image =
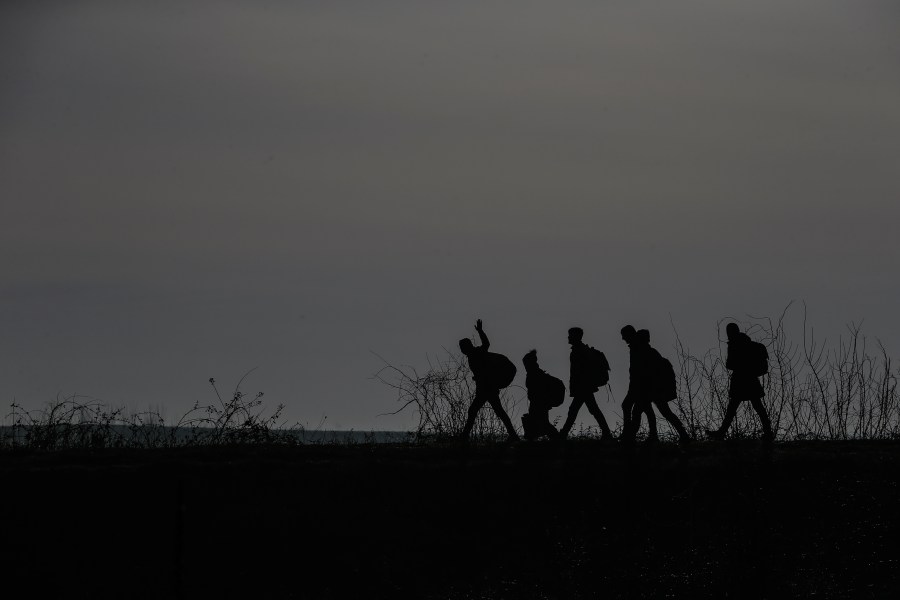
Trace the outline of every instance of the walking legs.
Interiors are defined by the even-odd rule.
[[[723,439],[727,431],[736,415],[737,409],[741,401],[731,397],[727,406],[723,421],[718,430],[712,431],[706,431],[710,438]]]
[[[632,433],[633,421],[633,413],[635,401],[631,395],[626,395],[626,396],[622,403],[623,427],[621,435],[622,439],[633,439],[639,426],[639,421],[637,427],[634,427],[634,431]]]
[[[566,420],[560,432],[561,437],[563,438],[567,437],[573,425],[579,411],[584,401],[583,397],[574,397],[569,407]]]
[[[648,427],[648,439],[657,439],[656,419],[651,404],[642,400],[638,400],[630,396],[626,396],[626,398],[623,402],[623,417],[624,421],[621,439],[628,441],[634,440],[641,424],[642,414],[647,415]]]
[[[586,397],[584,401],[590,413],[597,421],[602,433],[601,439],[612,440],[612,434],[607,422],[592,393],[590,396]]]
[[[508,415],[501,405],[498,393],[480,393],[476,390],[476,394],[468,410],[467,420],[462,433],[462,438],[468,439],[475,422],[477,415],[480,410],[486,403],[490,405],[507,430],[508,434],[511,439],[518,439],[518,435]]]
[[[469,436],[474,425],[475,420],[479,411],[487,401],[482,397],[477,392],[468,410],[468,417],[462,433],[462,438],[467,439]]]
[[[763,430],[763,437],[770,440],[774,438],[770,420],[761,398],[752,398],[750,401],[761,422]]]
[[[507,431],[510,439],[518,439],[518,435],[512,423],[510,418],[500,403],[499,396],[494,396],[487,401],[493,409],[498,418],[501,420]]]
[[[711,438],[718,439],[723,439],[735,416],[739,405],[741,401],[732,397],[729,401],[722,424],[718,430],[714,431],[706,431]],[[770,440],[774,438],[774,434],[771,428],[771,422],[761,398],[757,397],[749,398],[749,399],[761,422],[764,438]]]
[[[682,442],[686,442],[690,440],[690,438],[684,426],[669,406],[668,402],[660,402],[656,404],[656,406],[660,413],[677,431]]]
[[[646,415],[648,426],[648,440],[658,440],[656,424],[656,418],[651,403],[641,400],[633,403],[630,419],[630,428],[627,433],[623,431],[623,438],[629,441],[634,441],[641,424],[642,414]]]

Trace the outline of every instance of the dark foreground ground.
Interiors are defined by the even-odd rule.
[[[827,442],[766,445],[753,442],[627,448],[575,441],[561,447],[543,444],[504,446],[321,446],[286,448],[111,451],[34,454],[0,453],[0,571],[4,574],[0,588],[22,587],[37,597],[98,598],[651,598],[674,597],[701,598],[897,598],[900,588],[900,443]]]

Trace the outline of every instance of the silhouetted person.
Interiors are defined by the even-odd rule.
[[[569,391],[572,400],[565,423],[560,433],[563,438],[567,436],[572,427],[582,405],[587,405],[589,411],[595,418],[602,432],[601,440],[612,440],[612,435],[606,420],[597,403],[594,395],[608,380],[609,365],[603,353],[583,343],[583,330],[578,327],[568,329],[568,342],[571,346]]]
[[[650,346],[650,335],[647,329],[636,331],[630,325],[622,328],[622,338],[629,344],[631,356],[629,396],[634,385],[634,398],[630,399],[627,394],[622,410],[626,410],[626,403],[631,403],[631,419],[626,418],[627,427],[623,432],[623,439],[632,440],[640,426],[641,414],[647,414],[649,428],[648,441],[657,441],[657,434],[655,420],[652,409],[653,405],[677,432],[682,443],[690,442],[690,438],[684,426],[669,406],[669,402],[676,398],[676,384],[674,371],[670,362],[655,349]]]
[[[774,436],[768,414],[762,402],[764,391],[758,378],[767,372],[768,355],[763,345],[753,341],[747,334],[741,332],[737,324],[729,323],[726,327],[728,346],[726,368],[732,371],[729,389],[729,401],[722,424],[718,430],[706,432],[711,439],[723,439],[736,414],[741,401],[748,400],[758,415],[763,428],[763,439],[772,440]]]
[[[656,419],[651,405],[652,401],[649,387],[652,377],[652,373],[649,369],[649,362],[646,357],[649,346],[649,331],[645,341],[631,325],[627,325],[621,329],[621,336],[629,347],[630,360],[629,365],[629,387],[622,404],[623,416],[623,424],[622,439],[626,441],[633,441],[640,427],[641,413],[646,414],[648,422],[648,440],[652,441],[657,439]]]
[[[686,443],[690,441],[690,437],[681,421],[670,407],[668,403],[677,398],[677,383],[674,369],[670,361],[662,356],[658,351],[650,346],[650,335],[648,330],[642,329],[637,332],[639,342],[646,346],[650,353],[650,362],[653,378],[650,388],[652,404],[676,431],[679,435],[680,443]]]
[[[500,404],[499,393],[500,389],[508,386],[515,374],[515,367],[505,356],[488,352],[490,343],[483,329],[481,319],[478,319],[475,326],[481,341],[481,345],[476,347],[469,338],[459,340],[460,351],[468,358],[469,366],[476,384],[475,396],[468,410],[468,417],[462,435],[466,440],[469,436],[479,411],[486,403],[490,405],[507,430],[510,440],[519,440],[518,436],[508,415]],[[504,366],[507,362],[512,369],[512,375],[499,372]]]
[[[528,412],[522,416],[525,439],[531,440],[546,436],[552,439],[558,438],[559,433],[549,420],[549,412],[551,408],[558,407],[564,402],[566,389],[564,383],[559,379],[547,373],[539,367],[537,357],[536,350],[531,350],[524,356],[522,360],[526,370],[526,381],[527,395],[529,402]]]

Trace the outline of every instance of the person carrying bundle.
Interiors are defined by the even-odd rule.
[[[547,373],[539,367],[537,357],[536,350],[532,349],[522,359],[526,372],[526,381],[527,395],[529,402],[528,412],[522,416],[522,421],[525,440],[533,440],[545,436],[555,440],[559,435],[557,429],[549,422],[549,409],[561,406],[564,402],[566,390],[564,383],[559,379]]]
[[[516,374],[516,367],[505,355],[488,352],[490,343],[483,329],[482,320],[478,319],[475,326],[482,344],[476,347],[469,338],[460,339],[459,344],[460,351],[467,357],[476,387],[475,395],[468,410],[468,417],[461,435],[462,439],[468,439],[479,411],[485,404],[489,404],[508,432],[508,440],[517,441],[519,437],[513,426],[510,418],[501,405],[499,394],[500,390],[509,386]]]

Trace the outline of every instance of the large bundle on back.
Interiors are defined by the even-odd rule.
[[[566,387],[562,380],[549,374],[541,370],[533,374],[529,374],[527,382],[528,388],[528,396],[529,400],[545,405],[548,408],[553,408],[561,406],[565,402]]]
[[[488,387],[498,389],[502,389],[507,387],[512,383],[517,371],[516,367],[512,361],[504,355],[487,351],[484,366],[485,373],[479,376],[479,383]]]

